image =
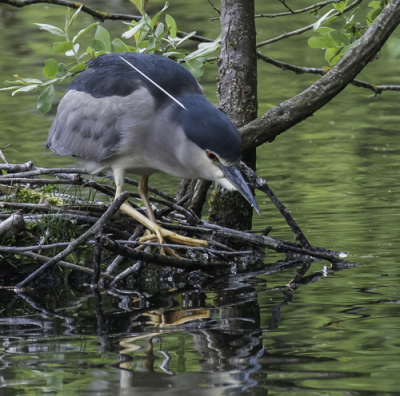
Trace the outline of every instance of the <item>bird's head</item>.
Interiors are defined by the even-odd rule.
[[[198,178],[214,181],[226,189],[239,191],[260,215],[257,204],[251,191],[237,167],[240,161],[242,148],[241,140],[238,130],[224,113],[215,107],[203,96],[196,94],[182,95],[179,100],[184,107],[176,105],[172,114],[174,122],[183,130],[186,142],[182,146],[181,155],[182,163]]]

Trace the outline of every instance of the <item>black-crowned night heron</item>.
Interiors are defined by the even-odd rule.
[[[75,156],[82,162],[86,172],[94,174],[111,170],[116,184],[116,198],[122,193],[126,171],[140,176],[139,193],[146,207],[149,218],[139,213],[125,202],[120,209],[131,215],[153,232],[161,242],[166,237],[174,242],[193,245],[206,244],[206,242],[184,237],[158,226],[148,200],[148,177],[156,172],[162,171],[179,178],[190,179],[203,179],[213,181],[230,190],[238,190],[258,212],[258,207],[250,190],[237,168],[241,155],[241,140],[238,132],[226,115],[211,104],[205,97],[202,88],[187,69],[170,59],[161,56],[138,53],[105,54],[89,61],[87,69],[74,79],[59,105],[57,115],[50,130],[46,147],[59,154]]]

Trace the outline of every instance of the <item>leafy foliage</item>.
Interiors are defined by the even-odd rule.
[[[69,62],[64,63],[52,58],[46,60],[42,73],[46,80],[31,78],[23,78],[16,74],[14,81],[4,81],[8,87],[0,89],[0,91],[11,90],[13,96],[19,93],[42,89],[37,104],[37,109],[44,114],[50,110],[55,98],[55,91],[54,84],[62,83],[85,69],[87,60],[103,54],[114,52],[135,52],[154,53],[169,57],[179,62],[190,71],[197,78],[204,74],[204,65],[208,56],[220,47],[220,37],[209,43],[201,43],[196,51],[192,52],[179,47],[197,32],[192,32],[182,38],[177,37],[178,30],[176,22],[171,15],[165,14],[165,24],[158,21],[168,7],[168,3],[152,18],[145,12],[147,0],[131,0],[144,17],[138,22],[126,23],[130,29],[122,34],[122,38],[129,40],[133,38],[135,45],[127,44],[119,38],[111,39],[109,32],[97,22],[93,23],[82,29],[71,40],[70,31],[81,10],[82,6],[71,16],[71,10],[68,9],[64,28],[46,24],[35,23],[39,28],[64,39],[53,43],[53,53],[58,54],[62,53],[69,58]],[[92,45],[83,51],[78,40],[96,27]]]
[[[361,36],[361,31],[366,28],[359,22],[355,21],[355,16],[358,9],[357,7],[348,15],[342,14],[347,5],[348,0],[343,0],[333,4],[333,8],[317,20],[312,29],[320,35],[311,37],[308,41],[309,47],[316,48],[325,49],[325,59],[330,66],[334,66],[352,47]],[[388,2],[387,0],[377,0],[372,2],[368,5],[373,9],[367,14],[367,26],[371,25],[379,15]],[[336,20],[344,20],[343,28],[339,30],[324,26]],[[336,14],[338,10],[339,15]]]

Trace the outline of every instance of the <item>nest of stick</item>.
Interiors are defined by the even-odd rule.
[[[84,169],[66,168],[49,169],[35,167],[31,161],[25,164],[0,164],[3,174],[0,178],[1,207],[0,218],[0,237],[2,241],[0,248],[3,259],[11,266],[17,268],[10,257],[29,259],[43,264],[12,287],[22,289],[56,265],[87,274],[91,279],[91,284],[97,284],[100,278],[113,287],[139,271],[144,262],[179,269],[186,272],[201,271],[205,273],[216,271],[229,271],[239,263],[246,263],[263,260],[266,248],[291,255],[301,255],[342,265],[349,263],[339,258],[336,252],[311,246],[290,214],[269,187],[266,181],[258,177],[252,170],[242,163],[240,168],[251,187],[260,190],[270,198],[295,234],[296,243],[279,240],[268,236],[269,229],[243,232],[219,226],[203,220],[184,206],[185,198],[179,201],[162,191],[149,187],[150,201],[157,206],[155,213],[161,227],[192,237],[206,240],[210,244],[205,247],[193,247],[181,245],[166,244],[179,254],[181,258],[169,257],[157,253],[158,243],[145,243],[138,241],[145,229],[133,219],[118,210],[124,201],[128,200],[137,210],[142,210],[135,202],[139,194],[126,192],[110,205],[94,202],[92,193],[86,194],[86,198],[68,193],[72,186],[98,192],[110,197],[114,196],[115,190],[108,185],[83,177]],[[124,183],[135,185],[139,183],[127,178]]]

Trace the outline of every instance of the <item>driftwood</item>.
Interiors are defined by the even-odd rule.
[[[37,245],[25,246],[0,246],[0,252],[4,254],[16,254],[44,262],[42,266],[15,286],[18,289],[24,288],[46,271],[57,265],[63,266],[92,275],[91,284],[97,284],[100,278],[114,286],[131,274],[137,272],[143,262],[191,271],[198,270],[207,272],[231,267],[237,259],[246,260],[263,259],[263,249],[269,249],[292,255],[299,255],[316,260],[326,260],[340,267],[344,267],[349,264],[337,256],[335,252],[311,246],[301,230],[284,206],[270,189],[266,181],[258,177],[252,170],[242,163],[240,169],[251,186],[265,193],[277,207],[292,230],[298,243],[283,241],[267,236],[265,230],[259,235],[255,232],[244,232],[226,228],[202,220],[192,210],[183,206],[189,197],[182,197],[179,201],[161,191],[151,187],[148,189],[157,196],[150,196],[150,201],[164,208],[153,210],[160,225],[168,229],[173,230],[208,241],[209,247],[193,247],[181,245],[165,244],[165,248],[174,248],[181,258],[163,256],[148,249],[159,247],[159,243],[150,242],[142,243],[137,240],[143,235],[144,228],[133,219],[118,211],[119,206],[129,197],[137,198],[139,194],[127,192],[110,205],[98,204],[68,202],[68,196],[61,191],[53,195],[63,199],[64,205],[59,206],[47,204],[23,203],[15,202],[15,192],[9,196],[12,200],[0,202],[3,212],[0,212],[0,231],[3,230],[3,241],[17,219],[19,232],[24,229],[25,225],[48,219],[64,219],[89,228],[73,241],[61,241],[57,243],[44,243],[45,237]],[[85,170],[77,168],[62,168],[50,169],[34,167],[32,161],[25,164],[1,164],[0,170],[5,170],[7,174],[0,176],[0,185],[6,186],[0,191],[7,192],[7,186],[22,185],[26,186],[57,185],[61,189],[63,185],[77,185],[95,190],[112,197],[116,193],[113,188],[82,176]],[[65,258],[80,247],[95,245],[93,257],[94,270],[78,265],[65,262]],[[112,258],[105,273],[100,272],[105,249]],[[125,258],[135,261],[128,267],[120,268]],[[55,257],[47,257],[40,252],[52,251]],[[134,180],[127,179],[126,184],[137,185]],[[226,244],[220,243],[222,237]],[[219,241],[213,240],[219,236]]]

